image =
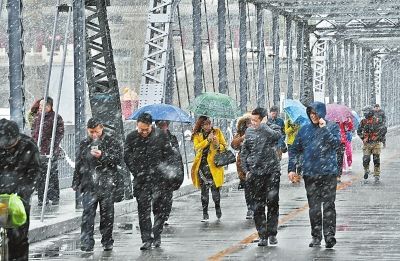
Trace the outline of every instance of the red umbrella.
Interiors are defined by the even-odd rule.
[[[352,112],[351,109],[344,105],[338,104],[327,104],[326,109],[327,107],[327,112],[326,119],[337,122],[343,122],[347,120],[348,117],[353,118]]]

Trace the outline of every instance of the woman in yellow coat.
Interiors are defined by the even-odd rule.
[[[196,152],[191,172],[192,180],[194,186],[201,189],[201,200],[203,211],[203,217],[202,222],[207,222],[209,219],[208,211],[209,195],[209,191],[211,188],[212,197],[215,204],[216,215],[219,220],[222,215],[220,203],[220,188],[224,181],[224,168],[215,166],[214,162],[214,158],[217,152],[223,150],[227,147],[225,139],[220,129],[216,128],[213,128],[211,121],[207,116],[200,116],[196,122],[192,135],[192,140],[194,144],[195,154]]]

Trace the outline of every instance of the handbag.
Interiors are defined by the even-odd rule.
[[[221,151],[216,154],[214,160],[214,164],[218,167],[224,166],[236,162],[236,158],[233,152],[229,150],[223,150],[225,151]]]

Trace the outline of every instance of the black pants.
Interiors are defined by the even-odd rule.
[[[212,175],[211,173],[208,165],[202,163],[200,166],[200,170],[202,173],[203,177],[205,177],[210,182],[205,182],[200,176],[201,196],[201,201],[202,205],[203,213],[208,213],[209,197],[209,190],[211,189],[212,198],[214,202],[216,208],[220,208],[220,188],[217,188],[214,183],[212,179]]]
[[[99,203],[100,209],[100,230],[102,237],[101,243],[104,246],[112,245],[114,241],[112,237],[114,218],[114,203],[112,193],[109,195],[100,196],[93,192],[84,192],[82,198],[83,209],[81,229],[81,242],[82,246],[93,247],[95,242],[93,237],[94,233],[94,224],[97,206]]]
[[[169,196],[170,190],[166,190],[165,186],[158,184],[154,184],[150,182],[144,184],[140,184],[140,186],[136,186],[135,191],[136,201],[137,199],[139,222],[142,242],[149,242],[153,240],[151,235],[153,232],[154,239],[160,239],[163,230],[163,226],[170,212],[169,208],[170,204]],[[153,211],[154,218],[154,222],[152,225],[151,214],[151,210]]]
[[[336,152],[337,152],[337,156],[338,172],[338,176],[340,177],[342,175],[343,171],[343,164],[345,149],[345,144],[343,143],[341,143],[338,148]]]
[[[335,236],[336,228],[336,212],[335,208],[336,188],[337,185],[336,176],[332,175],[320,175],[316,176],[304,176],[305,186],[306,189],[309,207],[309,215],[311,227],[311,236],[317,238],[322,239],[322,231],[325,238]],[[321,211],[321,206],[322,204],[323,211]]]
[[[29,229],[30,215],[30,206],[24,202],[25,212],[26,210],[27,219],[26,223],[22,226],[18,228],[10,229],[8,229],[7,233],[9,241],[8,243],[9,249],[9,261],[14,260],[23,261],[28,260],[29,252],[28,233]]]
[[[249,186],[249,182],[245,181],[244,185],[244,189],[245,199],[246,205],[248,210],[252,210],[251,207],[251,187]]]
[[[48,189],[47,200],[50,200],[58,202],[59,201],[60,193],[59,183],[58,170],[58,160],[55,158],[53,158],[51,164],[49,183]],[[37,182],[38,199],[39,203],[43,201],[45,186],[47,170],[48,163],[48,159],[43,159],[41,162],[41,173],[39,178]]]
[[[296,158],[296,173],[300,175],[302,175],[302,168],[303,154],[301,153],[297,153]],[[291,152],[291,149],[289,149],[293,146],[289,144],[288,147],[288,154],[289,158],[290,158],[294,157]]]
[[[173,190],[165,190],[165,195],[167,202],[166,212],[167,212],[166,220],[168,220],[172,209],[173,199]]]
[[[279,198],[280,176],[280,172],[270,173],[263,173],[258,175],[252,174],[247,181],[250,190],[251,208],[254,212],[254,222],[260,238],[263,239],[267,238],[269,236],[273,236],[277,235],[278,222],[279,214]],[[267,217],[265,214],[265,205],[268,208],[267,213]]]

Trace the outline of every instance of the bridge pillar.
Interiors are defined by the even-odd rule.
[[[289,99],[293,99],[293,73],[294,75],[293,66],[293,51],[292,46],[293,42],[292,23],[292,19],[289,15],[286,18],[286,46],[287,66],[287,98]]]
[[[276,12],[272,12],[272,37],[273,43],[272,41],[273,49],[273,105],[280,107],[280,57],[279,59],[280,51],[280,47],[279,26],[279,14]]]
[[[257,30],[257,49],[258,53],[257,57],[258,61],[258,75],[257,98],[257,106],[266,107],[265,90],[265,81],[266,83],[265,74],[265,52],[264,29],[264,9],[261,4],[256,4],[256,8]]]
[[[240,30],[239,37],[239,54],[240,58],[239,65],[240,75],[239,79],[240,83],[239,87],[240,91],[240,108],[243,113],[247,111],[248,105],[247,92],[248,94],[248,86],[247,51],[247,25],[246,0],[239,0],[239,32]]]

